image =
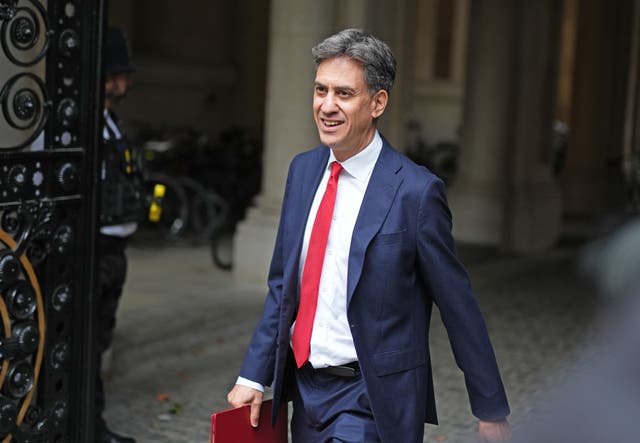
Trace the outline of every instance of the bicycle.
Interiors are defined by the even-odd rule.
[[[261,159],[259,145],[247,137],[245,131],[234,129],[223,132],[215,141],[205,134],[188,128],[165,130],[154,129],[145,124],[139,124],[137,128],[130,131],[143,147],[148,173],[148,196],[152,200],[152,190],[156,184],[163,184],[167,190],[161,202],[160,223],[154,228],[145,223],[142,230],[153,237],[173,241],[185,240],[195,244],[210,244],[212,261],[219,269],[228,270],[232,268],[232,241],[236,225],[244,216],[246,208],[259,189],[261,180]]]

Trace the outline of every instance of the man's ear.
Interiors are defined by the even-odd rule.
[[[388,94],[386,90],[380,90],[373,95],[371,104],[372,114],[372,118],[376,119],[381,116],[384,112],[388,101]]]

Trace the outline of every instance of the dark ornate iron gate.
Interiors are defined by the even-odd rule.
[[[93,255],[97,208],[96,198],[97,144],[99,129],[99,105],[102,93],[101,58],[104,0],[0,0],[0,107],[0,345],[0,442],[92,442],[94,374],[95,365],[92,340]]]

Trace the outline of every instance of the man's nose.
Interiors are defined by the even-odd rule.
[[[334,94],[332,93],[328,93],[323,99],[321,105],[321,111],[326,114],[336,112],[337,108]]]

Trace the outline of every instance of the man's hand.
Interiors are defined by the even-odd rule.
[[[251,426],[255,428],[258,426],[261,406],[263,399],[263,393],[259,391],[242,385],[236,384],[232,390],[228,394],[227,399],[228,403],[234,408],[249,405],[251,406],[250,418]]]
[[[506,419],[501,421],[484,421],[480,420],[478,426],[478,431],[481,442],[492,443],[501,443],[508,442],[511,437],[511,427]]]

